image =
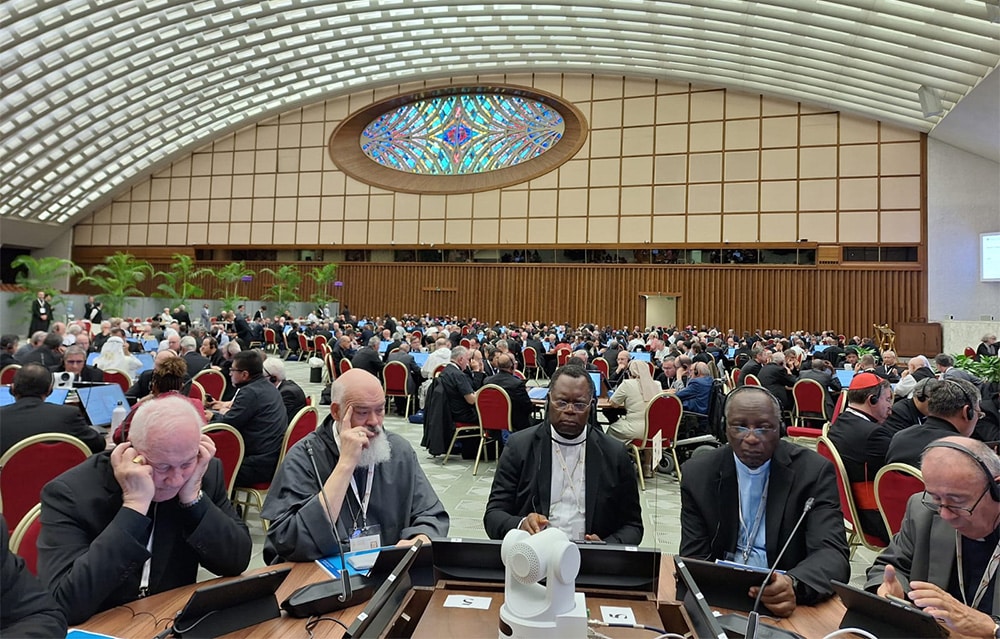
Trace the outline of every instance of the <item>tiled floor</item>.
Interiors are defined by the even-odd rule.
[[[477,475],[473,476],[473,462],[453,457],[443,466],[440,458],[432,459],[419,446],[423,426],[410,424],[404,419],[390,415],[385,420],[385,427],[405,437],[415,449],[420,463],[451,517],[450,537],[486,538],[482,518],[493,478],[495,462],[482,462]],[[646,489],[641,495],[645,531],[642,546],[658,548],[669,553],[676,553],[680,538],[680,494],[677,482],[671,478],[657,474],[655,478],[647,481]],[[309,383],[309,369],[305,363],[287,362],[286,367],[290,377],[298,382],[308,394],[317,401],[324,385]],[[250,567],[263,566],[262,552],[264,535],[257,511],[250,513],[249,524],[254,543],[254,553]],[[863,582],[864,571],[872,564],[875,554],[865,549],[860,549],[852,562],[852,582]],[[328,406],[319,406],[320,418],[324,420],[329,411]]]

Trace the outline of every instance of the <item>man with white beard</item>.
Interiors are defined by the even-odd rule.
[[[263,557],[268,563],[276,556],[292,561],[309,561],[338,554],[338,542],[348,551],[389,545],[408,546],[420,538],[427,544],[432,537],[445,537],[449,529],[449,517],[418,463],[413,449],[403,437],[383,430],[385,399],[381,383],[366,370],[351,369],[336,379],[331,390],[331,413],[319,429],[308,435],[289,450],[270,487],[261,516],[270,521]],[[336,513],[337,527],[332,526],[329,513]]]

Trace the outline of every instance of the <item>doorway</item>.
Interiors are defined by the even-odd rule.
[[[679,295],[641,294],[645,301],[645,327],[656,326],[676,326],[677,302]]]

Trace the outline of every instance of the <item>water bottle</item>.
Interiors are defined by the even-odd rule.
[[[111,424],[110,426],[113,433],[123,422],[127,413],[122,401],[118,401],[116,406],[112,412]]]

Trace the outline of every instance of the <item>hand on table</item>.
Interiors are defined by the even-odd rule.
[[[769,584],[764,589],[760,602],[778,617],[788,617],[794,612],[796,605],[796,598],[792,581],[788,575],[774,573]],[[750,597],[756,598],[760,587],[751,587],[748,593]]]
[[[545,516],[537,513],[531,513],[526,516],[521,524],[520,528],[534,535],[549,526],[549,521]]]
[[[425,545],[431,543],[430,538],[425,534],[421,533],[409,539],[403,539],[399,541],[396,545],[396,547],[408,547],[414,545],[420,539]]]

